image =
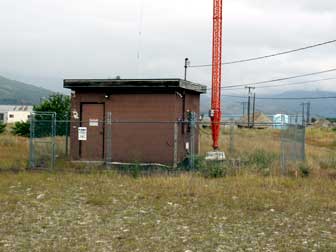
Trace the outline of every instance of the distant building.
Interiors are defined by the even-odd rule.
[[[18,122],[22,121],[26,122],[25,121],[29,120],[30,116],[30,114],[33,110],[33,106],[19,105],[0,105],[0,122],[7,123],[9,124]]]
[[[274,128],[279,129],[283,129],[287,127],[287,126],[290,122],[290,120],[289,115],[283,114],[277,114],[273,116],[273,120]]]

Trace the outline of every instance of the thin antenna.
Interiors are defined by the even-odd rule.
[[[143,28],[144,10],[144,0],[139,0],[139,9],[140,7],[139,14],[139,18],[138,37],[138,41],[137,60],[137,77],[140,78],[142,73],[141,65],[142,57],[142,44]]]

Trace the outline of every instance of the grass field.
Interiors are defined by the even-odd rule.
[[[234,175],[216,179],[207,179],[197,174],[184,173],[174,176],[161,176],[141,177],[123,176],[113,171],[71,169],[71,165],[66,164],[67,170],[48,172],[34,172],[24,171],[28,158],[28,139],[12,136],[8,133],[0,136],[0,251],[180,251],[184,252],[207,251],[336,251],[336,183],[332,175],[336,169],[335,146],[336,133],[332,131],[313,129],[307,132],[307,158],[311,171],[306,178],[292,176],[283,177],[256,172],[262,165],[264,170],[269,164],[263,160],[264,156],[258,156],[252,166]],[[254,151],[260,149],[268,153],[279,153],[279,132],[272,130],[254,131],[243,130],[235,132],[235,155],[250,153],[250,158],[254,158]],[[201,152],[207,151],[209,140],[208,132],[204,131],[201,137]],[[221,139],[227,145],[229,136],[225,131]],[[277,168],[278,160],[273,160],[271,165]],[[60,145],[63,139],[57,139]]]
[[[114,173],[105,173],[87,174],[61,173],[57,174],[38,173],[0,174],[0,251],[194,251],[336,251],[336,187],[334,181],[323,179],[300,179],[265,177],[259,177],[250,175],[208,180],[198,177],[183,175],[176,177],[155,177],[135,179],[127,176],[121,176]]]

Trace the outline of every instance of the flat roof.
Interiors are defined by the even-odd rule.
[[[0,105],[0,112],[12,112],[14,111],[19,112],[32,112],[33,110],[33,106],[29,105]]]
[[[192,91],[200,93],[206,93],[207,89],[205,85],[198,84],[193,82],[187,81],[180,79],[64,79],[64,88],[74,89],[83,88],[99,88],[122,89],[175,89],[183,89]]]

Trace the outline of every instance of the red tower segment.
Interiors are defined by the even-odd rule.
[[[222,0],[214,0],[213,26],[213,44],[212,67],[212,91],[211,114],[212,127],[213,147],[215,150],[219,148],[220,123],[221,119],[221,85],[222,63]]]

